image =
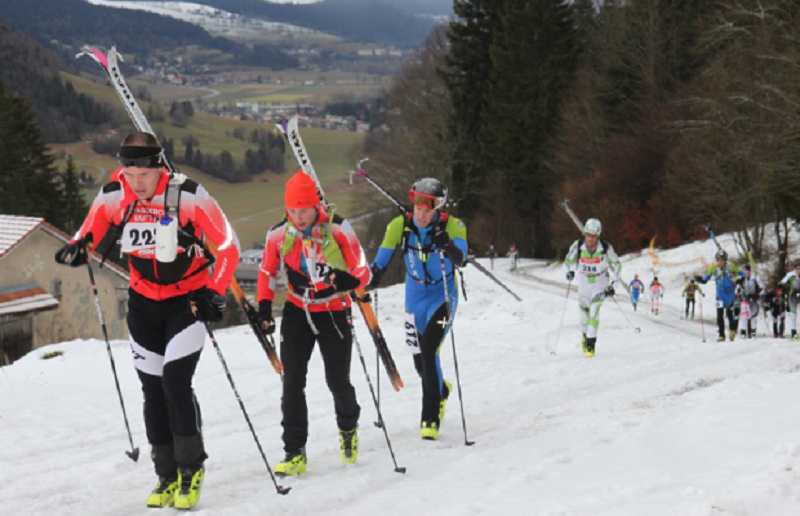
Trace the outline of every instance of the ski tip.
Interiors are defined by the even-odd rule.
[[[398,377],[393,379],[392,382],[393,387],[395,391],[399,392],[404,386],[402,379],[398,376]]]

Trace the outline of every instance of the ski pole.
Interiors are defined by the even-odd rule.
[[[454,334],[453,321],[449,296],[449,289],[447,283],[447,278],[445,262],[445,254],[443,250],[440,250],[439,253],[442,281],[444,292],[447,315],[450,325],[450,331],[453,356],[455,370],[457,383],[464,439],[465,446],[472,446],[476,442],[468,440],[463,404],[463,398],[456,349]],[[455,264],[453,264],[454,272],[455,279]]]
[[[562,314],[556,336],[555,346],[551,349],[549,351],[551,355],[557,355],[557,351],[560,338],[560,334],[562,330],[564,322],[566,312],[568,304],[569,297],[571,290],[571,281],[573,280],[568,280],[567,292],[566,293],[565,300],[562,311]]]
[[[634,327],[633,328],[636,334],[641,333],[641,328],[637,326],[634,325],[617,301],[614,296],[611,296],[612,301],[614,302],[625,319],[630,327]]]
[[[394,471],[402,474],[406,473],[406,468],[398,466],[385,423],[384,422],[380,408],[367,368],[360,344],[356,335],[351,313],[348,310],[348,321],[350,325],[353,342],[355,343],[359,357],[369,388],[374,405],[375,405],[378,418],[378,422],[375,423],[376,426],[382,429],[384,434],[391,457],[394,464]]]
[[[203,321],[204,326],[222,365],[223,369],[237,400],[267,470],[278,494],[285,495],[289,493],[292,487],[285,487],[278,484],[255,431],[245,407],[233,380],[230,371],[212,330],[206,321]]]
[[[91,288],[93,293],[97,315],[105,341],[106,347],[117,392],[131,449],[125,452],[128,457],[135,462],[138,462],[139,452],[139,448],[134,446],[132,436],[122,393],[120,387],[114,359],[111,349],[106,325],[100,302],[99,296],[91,263],[91,256],[87,256],[87,261],[86,263],[90,281]]]
[[[376,353],[376,377],[377,399],[377,409],[380,414],[380,357],[378,353]],[[373,294],[374,298],[375,310],[375,314],[377,320],[379,316],[379,307],[378,294],[377,290]],[[379,428],[382,428],[382,422],[380,416],[377,421],[374,421],[374,425]]]
[[[699,304],[700,310],[701,333],[702,337],[702,342],[705,343],[706,339],[704,327],[703,305],[702,299],[706,296],[702,296]]]

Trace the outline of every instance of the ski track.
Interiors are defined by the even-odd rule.
[[[195,377],[209,457],[203,495],[195,513],[204,515],[309,514],[572,515],[795,515],[800,513],[800,411],[794,395],[800,388],[800,348],[790,341],[765,338],[714,343],[713,283],[705,287],[706,343],[701,343],[699,321],[683,321],[679,287],[690,266],[658,273],[668,288],[662,315],[653,318],[645,302],[635,314],[623,294],[616,297],[627,317],[643,331],[636,335],[613,302],[602,307],[597,357],[586,360],[579,352],[578,312],[573,289],[560,329],[566,286],[561,268],[525,260],[518,274],[509,274],[507,260],[496,259],[494,273],[525,299],[519,304],[473,268],[465,269],[469,301],[460,300],[454,327],[469,438],[477,444],[465,447],[456,388],[451,396],[439,442],[420,441],[418,434],[421,387],[409,354],[403,347],[403,286],[380,290],[380,322],[407,387],[397,394],[381,373],[381,397],[384,418],[399,465],[407,467],[407,475],[396,474],[381,430],[371,424],[377,417],[355,348],[351,370],[361,409],[359,464],[341,466],[332,399],[326,387],[319,353],[310,360],[307,394],[309,409],[308,474],[277,481],[293,489],[288,496],[277,496],[215,352],[208,341]],[[142,504],[155,479],[141,417],[141,391],[124,342],[111,343],[134,439],[142,452],[138,464],[124,456],[128,444],[104,343],[92,340],[63,343],[36,350],[0,373],[0,484],[1,514],[118,515],[155,514]],[[280,381],[246,326],[217,331],[220,346],[271,466],[281,459]],[[374,386],[375,350],[362,321],[356,319],[357,333]],[[665,253],[675,263],[708,251],[708,244],[694,244]],[[625,256],[623,277],[648,269],[647,256]],[[455,383],[450,338],[440,348],[446,377]],[[52,348],[65,353],[49,361],[38,358]],[[561,331],[557,355],[548,353]]]

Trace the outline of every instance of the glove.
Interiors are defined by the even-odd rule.
[[[57,263],[74,267],[78,267],[87,263],[88,259],[88,254],[86,248],[86,241],[82,239],[77,241],[68,243],[59,250],[56,253],[54,258]]]
[[[270,335],[274,333],[276,325],[272,315],[272,301],[266,300],[259,301],[259,307],[257,317],[258,323],[267,335]]]
[[[328,283],[331,284],[336,292],[344,292],[356,289],[360,283],[358,279],[346,271],[338,269],[332,269],[327,276]]]
[[[226,302],[225,297],[206,287],[204,287],[189,294],[189,299],[193,307],[193,311],[198,320],[212,322],[221,321]]]
[[[382,276],[385,270],[373,265],[372,270],[372,278],[367,287],[367,290],[372,290],[378,287]]]
[[[434,230],[432,237],[432,241],[437,247],[441,248],[445,248],[449,244],[451,240],[445,228],[440,225]]]
[[[705,283],[703,280],[703,276],[699,275],[695,275],[693,278],[696,282]]]
[[[612,297],[615,295],[615,291],[613,285],[608,285],[604,291],[605,296],[608,297]]]
[[[575,272],[571,270],[566,273],[566,278],[568,282],[570,282],[574,279],[575,275]]]
[[[455,244],[450,238],[444,227],[438,226],[432,236],[432,241],[435,246],[443,250],[447,258],[456,266],[463,266],[465,257],[464,254]]]

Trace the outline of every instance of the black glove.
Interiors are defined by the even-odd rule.
[[[266,300],[259,301],[259,307],[257,317],[258,322],[265,334],[270,335],[274,333],[276,325],[272,315],[272,301]]]
[[[367,287],[367,290],[372,290],[378,287],[382,276],[385,270],[380,268],[376,266],[372,266],[372,278]]]
[[[463,266],[465,257],[464,254],[455,244],[450,238],[444,227],[438,226],[434,231],[432,237],[432,241],[435,246],[443,250],[447,258],[456,266]]]
[[[705,283],[703,276],[699,275],[695,275],[694,278],[695,281],[701,283]]]
[[[575,272],[571,270],[566,273],[566,278],[568,282],[570,282],[574,279],[575,275]]]
[[[604,291],[606,297],[612,297],[615,295],[615,291],[613,285],[608,285]]]
[[[356,289],[360,283],[358,279],[346,271],[338,269],[332,269],[327,277],[328,283],[330,283],[336,292],[344,292]]]
[[[451,240],[445,228],[440,225],[434,229],[432,237],[432,241],[437,247],[441,248],[445,248],[449,244]]]
[[[55,253],[55,261],[60,264],[67,265],[74,267],[78,267],[87,263],[88,259],[88,254],[86,248],[86,243],[83,239],[78,241],[68,243]]]
[[[226,302],[225,297],[206,287],[204,287],[189,294],[190,301],[194,307],[195,316],[202,321],[213,322],[221,320]]]

